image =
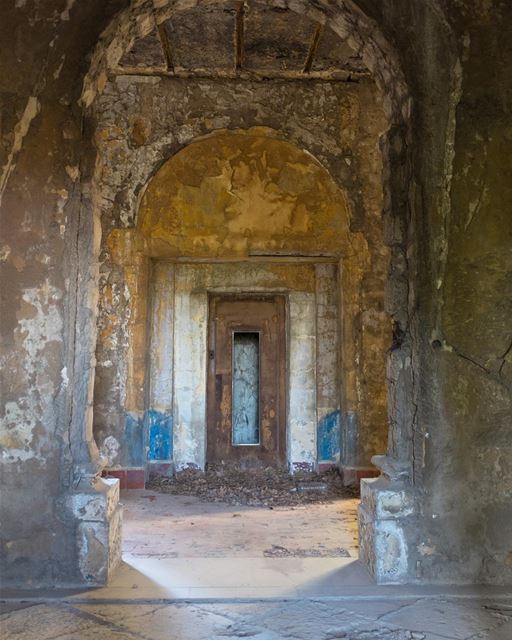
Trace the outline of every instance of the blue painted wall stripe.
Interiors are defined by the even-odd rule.
[[[172,457],[172,444],[173,418],[171,414],[154,410],[149,410],[146,415],[146,422],[148,430],[148,460],[170,460]]]
[[[340,411],[336,410],[326,415],[319,421],[317,431],[317,452],[319,461],[338,461],[340,453]]]
[[[124,453],[122,461],[122,466],[137,467],[142,467],[145,463],[144,458],[143,435],[143,418],[137,414],[131,413],[125,414],[125,442]]]

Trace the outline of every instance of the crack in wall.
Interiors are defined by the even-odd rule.
[[[506,363],[508,362],[507,357],[512,350],[512,341],[502,356],[497,359],[502,361],[500,367],[496,370],[488,367],[480,362],[474,357],[462,351],[452,344],[449,344],[445,341],[436,340],[432,342],[434,347],[439,348],[447,352],[453,353],[458,357],[470,363],[485,373],[491,379],[499,384],[509,389],[511,385],[503,378],[503,370]]]
[[[512,351],[512,339],[508,347],[503,354],[499,359],[503,361],[502,362],[499,368],[498,373],[499,376],[502,377],[504,368],[507,363],[507,357]]]
[[[0,176],[0,205],[10,177],[16,165],[15,161],[22,148],[24,139],[28,133],[32,122],[40,112],[40,102],[36,96],[30,96],[27,101],[24,111],[20,119],[14,129],[14,139],[6,163],[2,168],[2,172]]]

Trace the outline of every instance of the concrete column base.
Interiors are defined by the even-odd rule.
[[[119,480],[112,478],[89,477],[83,479],[72,494],[67,497],[67,507],[76,521],[76,539],[79,575],[83,582],[91,586],[98,586],[105,585],[121,561],[121,539],[122,509],[119,503]]]
[[[417,535],[415,502],[412,489],[404,480],[392,480],[382,476],[375,479],[362,479],[361,484],[361,503],[359,507],[359,557],[378,584],[399,584],[413,582],[415,578],[415,540]]]

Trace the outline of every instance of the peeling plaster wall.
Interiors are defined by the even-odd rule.
[[[72,390],[85,382],[75,375],[73,347],[76,317],[83,317],[84,310],[76,307],[77,237],[79,227],[81,179],[87,178],[93,153],[83,129],[82,113],[77,103],[80,94],[83,59],[121,3],[93,1],[69,11],[73,22],[61,20],[58,2],[1,3],[0,16],[0,318],[1,347],[0,360],[1,391],[0,416],[1,479],[0,516],[0,572],[2,585],[16,585],[30,588],[82,582],[78,560],[76,516],[66,507],[65,499],[74,485],[73,461],[79,462],[79,451],[85,438],[71,430]]]
[[[384,284],[389,254],[383,243],[380,210],[382,204],[380,136],[387,124],[372,83],[354,85],[326,82],[255,82],[160,79],[140,77],[120,77],[108,84],[96,107],[97,128],[96,139],[101,158],[96,177],[101,196],[104,237],[102,252],[101,299],[97,358],[95,432],[100,444],[109,434],[121,438],[126,428],[139,439],[144,425],[143,374],[145,370],[138,355],[138,380],[130,379],[127,360],[148,338],[141,305],[147,303],[147,263],[143,256],[155,258],[191,257],[232,259],[268,253],[316,253],[342,257],[346,267],[342,271],[347,320],[344,324],[345,363],[347,388],[343,395],[347,410],[367,432],[356,440],[350,464],[369,467],[371,455],[384,450],[387,435],[384,362],[390,324],[383,307]],[[312,424],[326,417],[325,430],[335,435],[343,421],[335,403],[325,400],[321,416],[316,416]],[[116,463],[133,467],[133,458],[122,453]],[[332,445],[330,459],[340,460],[339,447]],[[114,291],[119,292],[115,308],[111,303]],[[128,319],[135,315],[142,320],[137,324]],[[358,339],[361,332],[375,339]]]

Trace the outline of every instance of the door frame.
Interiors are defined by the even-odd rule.
[[[220,301],[241,301],[246,300],[268,302],[282,300],[282,320],[279,324],[279,334],[277,343],[280,349],[278,357],[278,399],[276,405],[278,415],[276,436],[277,444],[277,454],[276,458],[280,467],[288,468],[288,402],[289,392],[288,331],[289,317],[287,292],[279,291],[254,291],[248,290],[237,292],[208,291],[207,338],[206,379],[206,397],[205,461],[208,466],[208,446],[210,426],[215,420],[216,401],[215,396],[216,392],[214,376],[210,372],[212,353],[216,354],[215,335],[216,331],[214,317],[216,304]],[[261,334],[261,330],[249,324],[240,326],[239,332],[256,332]],[[245,446],[252,448],[259,445],[231,445],[240,450]],[[258,401],[261,409],[261,387]],[[229,342],[233,350],[233,336]],[[261,372],[261,349],[259,355]],[[233,357],[231,352],[231,363]]]

